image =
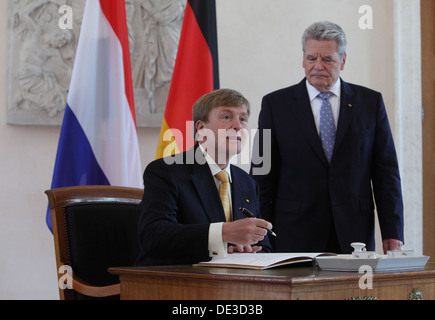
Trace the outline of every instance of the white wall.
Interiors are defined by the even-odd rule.
[[[414,215],[421,220],[421,187],[419,181],[421,177],[421,139],[408,148],[409,144],[402,136],[403,127],[414,132],[417,139],[420,125],[416,120],[419,103],[418,82],[413,90],[416,102],[403,113],[400,102],[408,99],[407,94],[397,95],[399,84],[407,82],[398,75],[396,65],[406,53],[414,59],[413,71],[416,79],[419,75],[419,49],[406,51],[406,40],[418,34],[414,27],[419,25],[418,0],[304,0],[217,0],[219,48],[221,87],[228,87],[240,90],[252,103],[251,128],[255,130],[262,96],[271,91],[300,81],[303,77],[300,37],[304,29],[311,23],[318,20],[331,20],[341,25],[347,34],[349,44],[347,65],[342,75],[344,80],[368,86],[383,93],[396,141],[402,151],[399,156],[407,170],[403,184],[412,183],[412,190],[405,188],[405,205],[412,203],[413,213],[407,213],[407,221],[415,221]],[[0,193],[1,197],[0,222],[0,299],[57,299],[58,295],[54,251],[52,236],[45,224],[45,218],[47,202],[43,191],[50,187],[60,127],[14,126],[6,124],[7,96],[7,70],[8,66],[7,31],[7,1],[0,1],[0,64],[0,114]],[[138,129],[143,169],[155,157],[159,129]],[[358,12],[359,6],[372,5],[374,16],[374,30],[361,30],[358,25],[360,16]],[[421,233],[421,226],[414,224],[410,230],[411,244],[421,249],[421,242],[415,234]],[[402,26],[412,25],[414,31],[409,34],[395,33],[398,17],[403,17]],[[413,165],[409,166],[404,154],[410,152],[413,156]],[[415,127],[406,127],[409,120]],[[401,41],[395,40],[402,36]]]

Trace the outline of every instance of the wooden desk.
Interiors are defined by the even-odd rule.
[[[405,300],[421,298],[417,293],[422,293],[423,300],[435,300],[435,263],[428,263],[424,269],[410,271],[380,272],[373,273],[373,289],[360,290],[359,285],[360,279],[365,274],[353,272],[335,272],[321,271],[311,267],[297,268],[293,267],[264,270],[255,270],[182,266],[138,267],[109,268],[109,272],[119,275],[121,286],[121,299],[133,300],[138,299],[161,300],[230,300],[234,299],[241,300],[251,299],[255,300],[310,299],[328,300],[357,299],[364,298],[386,300]]]

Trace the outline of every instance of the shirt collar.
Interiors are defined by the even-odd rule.
[[[309,83],[307,79],[306,81],[307,91],[308,91],[309,97],[311,102],[317,97],[320,92]],[[329,91],[339,98],[340,98],[341,81],[340,76],[334,85],[333,85]]]
[[[229,178],[229,182],[232,183],[232,179],[231,175],[230,164],[229,164],[223,169],[220,168],[212,158],[204,149],[201,145],[200,143],[199,146],[199,147],[205,158],[212,174],[214,176],[221,171],[226,171],[228,174]]]

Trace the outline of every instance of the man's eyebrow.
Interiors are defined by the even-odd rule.
[[[234,116],[239,116],[249,118],[250,116],[251,115],[247,112],[237,113],[233,110],[233,107],[223,107],[219,112],[219,114],[229,113]]]

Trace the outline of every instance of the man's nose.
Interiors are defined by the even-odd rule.
[[[314,65],[314,68],[317,70],[323,70],[324,68],[323,63],[321,57],[318,57]]]
[[[236,117],[235,117],[232,122],[232,124],[231,128],[237,131],[239,131],[241,129],[242,125],[242,123],[240,119]]]

